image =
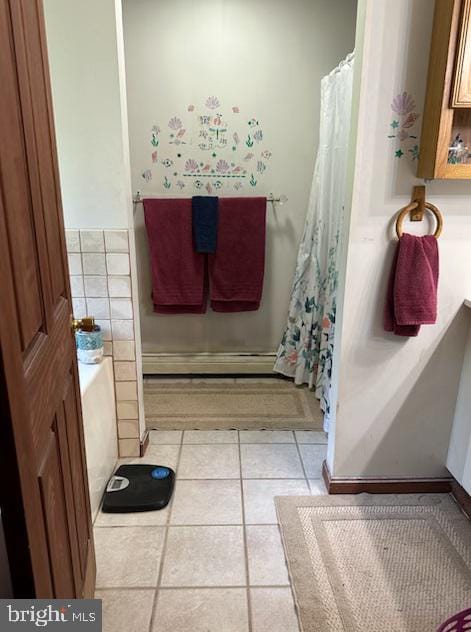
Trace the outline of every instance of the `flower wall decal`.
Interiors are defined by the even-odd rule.
[[[403,93],[396,96],[393,100],[391,105],[391,109],[400,116],[408,114],[415,109],[415,102],[411,95],[404,91]]]
[[[193,159],[190,159],[186,161],[185,166],[185,170],[187,171],[194,172],[198,170],[199,166],[197,162]]]
[[[214,96],[209,96],[211,97],[208,97],[205,103],[206,107],[210,109],[216,109],[220,107],[220,102],[218,98]]]
[[[412,112],[408,114],[406,118],[402,124],[402,128],[408,128],[412,127],[419,116],[419,114]]]
[[[223,173],[227,172],[230,168],[230,166],[226,160],[222,160],[222,159],[218,161],[216,165],[216,171],[220,172],[218,173]]]
[[[417,160],[419,155],[419,148],[417,143],[418,133],[416,127],[416,122],[421,115],[415,111],[416,105],[414,98],[408,92],[404,91],[393,98],[391,104],[391,109],[393,113],[393,119],[390,124],[391,132],[388,136],[389,139],[395,139],[396,143],[394,151],[394,156],[400,159],[405,155],[412,160]]]
[[[149,164],[142,171],[142,177],[147,183],[154,177],[162,191],[173,188],[181,190],[187,189],[189,195],[192,188],[210,194],[218,190],[222,196],[225,190],[238,191],[246,184],[253,188],[261,185],[268,167],[267,162],[272,155],[270,151],[263,147],[265,140],[261,125],[258,119],[253,116],[240,116],[240,106],[229,105],[225,107],[217,96],[211,94],[200,104],[185,104],[181,110],[168,118],[163,130],[156,124],[151,127],[150,140],[152,148],[149,152]],[[411,106],[407,100],[398,105],[404,109]],[[410,117],[406,125],[414,123]]]
[[[181,119],[178,118],[178,117],[175,117],[171,118],[168,124],[169,129],[178,130],[183,127],[181,126],[183,125]]]

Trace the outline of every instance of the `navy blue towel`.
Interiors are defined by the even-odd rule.
[[[218,221],[218,197],[194,196],[192,199],[192,221],[194,245],[197,253],[216,253]]]

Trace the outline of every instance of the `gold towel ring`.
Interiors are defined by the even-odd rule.
[[[396,222],[396,233],[399,239],[403,234],[402,225],[404,219],[408,214],[419,206],[418,202],[413,202],[402,209],[398,215]],[[425,208],[432,212],[436,220],[437,225],[434,233],[434,237],[438,239],[442,232],[443,226],[443,217],[441,213],[437,207],[430,203],[426,202],[424,205]]]

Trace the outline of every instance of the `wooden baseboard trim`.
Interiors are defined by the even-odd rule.
[[[467,517],[471,519],[471,497],[461,485],[454,479],[452,479],[451,488],[451,492],[455,500]]]
[[[327,463],[324,460],[322,471],[324,481],[329,494],[357,494],[365,492],[375,494],[396,494],[419,493],[448,493],[452,491],[453,478],[427,479],[402,479],[374,478],[337,478],[331,476]]]
[[[145,429],[145,432],[140,442],[140,457],[144,456],[148,447],[150,438],[149,435],[149,431]]]
[[[218,353],[210,354],[164,354],[142,353],[142,370],[145,375],[151,375],[224,374],[260,374],[273,375],[273,368],[276,358],[276,354],[222,354]]]

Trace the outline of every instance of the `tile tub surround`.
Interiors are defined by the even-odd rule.
[[[105,355],[113,357],[117,415],[119,454],[123,457],[138,457],[140,449],[138,391],[136,367],[136,357],[132,295],[132,286],[130,272],[129,235],[127,230],[72,230],[66,230],[66,238],[74,315],[77,319],[88,314],[94,316],[103,333]]]
[[[127,514],[99,514],[95,523],[99,585],[98,597],[104,600],[104,632],[166,632],[171,629],[180,632],[224,631],[229,632],[299,632],[275,509],[274,496],[285,495],[327,494],[321,478],[308,479],[310,472],[320,475],[320,463],[326,452],[325,435],[319,432],[233,431],[151,431],[149,448],[144,458],[121,460],[127,463],[157,463],[175,468],[177,477],[174,495],[168,507],[161,511]],[[277,478],[252,478],[253,472],[243,467],[243,455],[247,447],[256,449],[261,471],[276,474]],[[286,470],[273,470],[273,457],[282,452]],[[139,560],[136,572],[125,572],[130,559]],[[142,556],[148,546],[150,559],[142,563]],[[304,446],[318,448],[318,453],[303,450]],[[118,557],[113,553],[115,546],[121,549]],[[199,467],[206,461],[203,473]]]

